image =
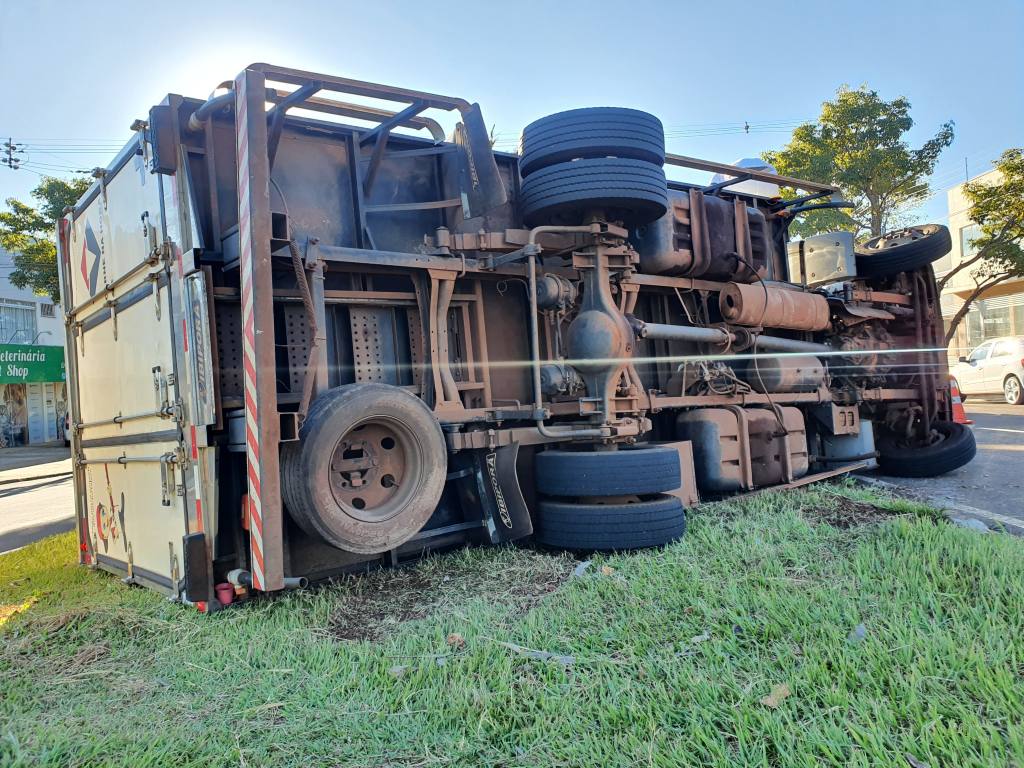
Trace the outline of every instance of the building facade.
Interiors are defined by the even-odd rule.
[[[62,309],[48,297],[37,296],[30,291],[16,288],[9,281],[13,262],[10,254],[0,248],[0,448],[55,443],[65,440],[64,417],[67,409],[64,358],[64,327]]]
[[[1013,279],[996,286],[974,302],[957,329],[956,336],[949,345],[949,357],[954,361],[960,356],[964,356],[983,341],[1001,336],[1024,335],[1024,279]],[[953,244],[951,253],[933,265],[940,279],[957,265],[977,254],[970,241],[980,236],[980,227],[969,218],[969,205],[961,184],[947,191],[950,232]],[[944,288],[942,296],[942,314],[947,322],[959,310],[975,288],[971,275],[971,266],[956,274]],[[971,183],[994,183],[1000,180],[999,171],[992,170],[971,179]]]

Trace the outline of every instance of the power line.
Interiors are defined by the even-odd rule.
[[[19,137],[19,141],[29,143],[40,145],[56,145],[95,146],[120,145],[125,143],[126,139],[115,138],[99,139],[86,139],[72,138],[50,139]]]
[[[47,154],[107,154],[116,152],[121,148],[119,147],[81,149],[61,148],[51,148],[47,146],[40,146],[33,144],[27,144],[25,149],[32,151],[43,152]]]

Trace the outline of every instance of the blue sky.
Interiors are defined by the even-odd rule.
[[[920,218],[941,221],[946,212],[945,189],[963,179],[965,156],[971,176],[984,171],[1003,148],[1024,143],[1024,4],[1021,0],[905,1],[838,3],[668,2],[592,0],[588,2],[320,2],[74,2],[3,0],[0,4],[0,71],[4,72],[4,96],[0,108],[0,137],[25,142],[31,151],[27,168],[13,173],[0,165],[0,197],[26,197],[42,170],[103,165],[115,154],[104,147],[127,139],[129,124],[170,91],[200,97],[253,61],[262,61],[469,98],[480,103],[486,120],[496,126],[502,148],[512,149],[523,125],[540,116],[571,107],[609,105],[636,107],[657,114],[666,125],[669,151],[727,162],[784,144],[794,123],[813,118],[841,84],[868,84],[888,99],[903,94],[910,99],[916,124],[910,139],[920,143],[948,119],[956,121],[956,140],[940,161],[934,180],[938,193],[925,204]],[[737,128],[746,121],[754,128],[748,135]],[[76,152],[85,143],[96,152]]]

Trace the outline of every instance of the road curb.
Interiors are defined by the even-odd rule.
[[[0,486],[33,481],[38,480],[49,479],[66,476],[71,476],[74,471],[69,470],[60,472],[33,476],[29,477],[22,477],[7,479],[0,479]]]
[[[945,517],[951,521],[958,517],[963,516],[980,520],[988,525],[991,529],[1008,533],[1015,536],[1024,536],[1024,521],[949,500],[937,500],[921,497],[927,502],[938,508],[944,513]],[[866,484],[885,488],[903,495],[907,494],[908,489],[895,483],[877,478],[860,475],[852,475],[856,481]]]

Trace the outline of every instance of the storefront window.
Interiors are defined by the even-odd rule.
[[[1012,333],[1016,335],[1024,335],[1024,295],[1014,297],[1015,302],[1012,306],[1013,329]]]
[[[976,303],[969,311],[966,319],[967,333],[967,343],[968,347],[973,347],[981,343],[985,338],[982,316]]]
[[[1015,312],[1020,312],[1024,307],[1012,307],[1007,305],[1006,298],[991,300],[979,300],[973,304],[966,319],[967,323],[967,340],[970,347],[989,339],[1013,334],[1012,318]],[[1020,320],[1018,320],[1018,333],[1021,332]]]
[[[0,448],[5,448],[25,445],[28,441],[28,417],[27,384],[0,384]]]
[[[989,307],[983,308],[982,312],[986,338],[991,338],[999,336],[1007,335],[1011,334],[1010,315],[1009,307],[1004,306],[997,309]]]

